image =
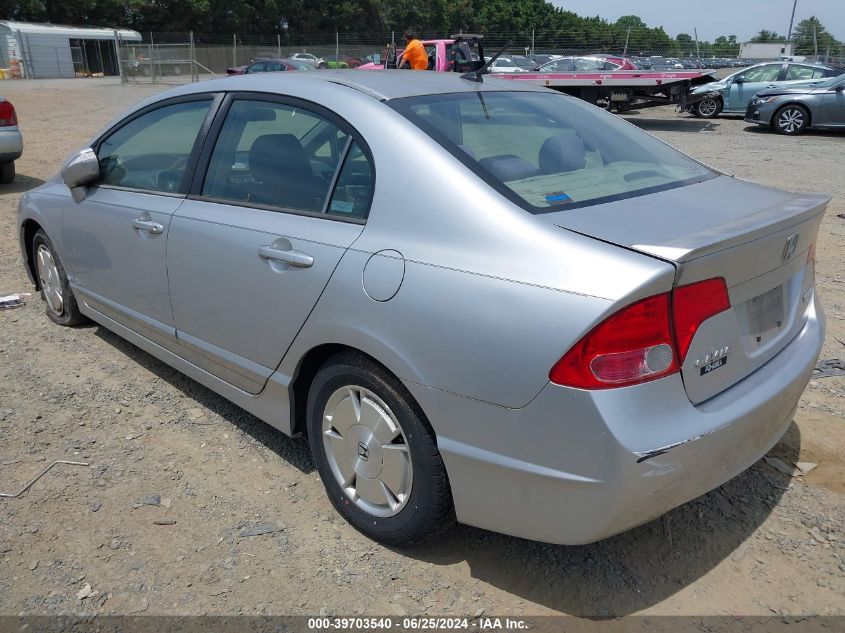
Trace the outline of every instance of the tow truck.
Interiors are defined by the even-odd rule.
[[[539,85],[577,97],[610,110],[621,111],[665,105],[675,105],[683,111],[698,101],[708,97],[710,93],[692,94],[692,88],[714,81],[715,70],[625,71],[543,73],[539,72],[517,73],[497,73],[495,77]],[[503,53],[507,45],[485,63],[482,34],[456,34],[449,38],[422,40],[429,57],[429,71],[442,72],[483,73],[496,58]],[[361,70],[400,68],[402,51],[388,44],[383,61],[377,53],[374,62],[360,66]]]

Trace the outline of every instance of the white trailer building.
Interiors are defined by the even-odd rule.
[[[9,21],[0,21],[0,67],[8,69],[18,65],[23,78],[69,78],[101,73],[107,76],[120,74],[118,51],[120,42],[141,42],[142,38],[138,32],[126,29],[92,28]]]
[[[766,61],[769,60],[778,60],[792,57],[794,45],[790,42],[768,42],[764,43],[754,42],[746,42],[741,44],[741,49],[739,55],[741,59]]]

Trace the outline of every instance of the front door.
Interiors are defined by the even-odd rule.
[[[783,63],[773,63],[751,68],[735,76],[729,88],[724,110],[734,112],[745,112],[748,104],[757,93],[767,89],[777,87],[778,80],[782,73]]]
[[[72,287],[77,296],[90,308],[161,344],[173,344],[174,324],[170,303],[166,264],[166,245],[172,215],[184,199],[183,179],[200,131],[212,101],[209,96],[159,105],[132,118],[95,145],[102,169],[99,179],[80,203],[69,201],[64,211],[62,227],[64,242],[70,246],[65,258]]]
[[[205,176],[195,181],[190,198],[177,211],[171,225],[167,256],[172,302],[181,355],[210,373],[249,393],[258,393],[281,360],[316,303],[342,256],[362,231],[372,189],[372,169],[349,129],[315,106],[248,96],[232,99],[213,148],[208,147]]]
[[[842,80],[836,85],[827,90],[822,97],[822,103],[819,112],[819,117],[817,123],[820,125],[840,126],[845,127],[845,80]]]

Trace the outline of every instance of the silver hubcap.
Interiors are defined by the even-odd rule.
[[[804,120],[804,115],[802,111],[797,109],[787,109],[782,112],[778,118],[778,124],[781,129],[789,133],[792,133],[798,130],[803,126]]]
[[[361,509],[374,516],[387,517],[398,514],[407,503],[411,492],[413,471],[405,435],[396,417],[385,403],[370,390],[357,386],[345,386],[335,391],[328,400],[324,413],[322,425],[324,447],[331,470],[347,497]]]
[[[61,315],[63,310],[63,299],[59,274],[55,261],[51,252],[43,243],[38,247],[37,256],[37,267],[40,284],[42,288],[45,299],[50,309],[57,315]]]
[[[699,113],[704,116],[711,116],[716,112],[717,108],[717,104],[715,100],[711,99],[706,99],[699,104]]]

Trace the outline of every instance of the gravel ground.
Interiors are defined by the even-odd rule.
[[[425,547],[391,550],[365,539],[339,518],[327,501],[303,439],[289,439],[99,326],[63,329],[49,322],[39,299],[0,315],[0,492],[11,492],[54,459],[85,461],[89,466],[57,466],[20,498],[0,500],[0,614],[370,614],[533,614],[618,615],[640,612],[652,614],[845,614],[845,440],[845,376],[812,380],[788,433],[769,456],[729,483],[647,525],[593,545],[574,547],[544,545],[463,526]],[[739,177],[792,190],[829,192],[835,196],[823,224],[818,250],[817,282],[830,324],[822,359],[845,356],[845,281],[841,260],[845,239],[845,169],[844,136],[823,132],[790,139],[748,127],[740,119],[697,120],[664,107],[625,117],[704,162]],[[129,105],[161,89],[154,86],[122,86],[108,80],[3,82],[2,93],[16,105],[26,142],[15,183],[0,187],[0,293],[31,290],[19,260],[14,214],[20,194],[56,172],[63,158]],[[819,464],[807,476],[792,477],[776,468],[798,460]]]

